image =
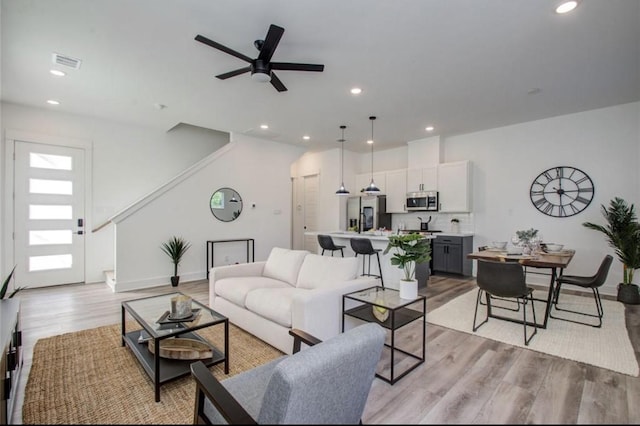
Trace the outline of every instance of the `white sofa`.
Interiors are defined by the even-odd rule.
[[[209,300],[211,308],[228,317],[232,323],[288,354],[292,351],[293,338],[288,333],[291,328],[297,328],[325,340],[340,333],[342,321],[342,295],[381,284],[378,278],[358,276],[358,260],[354,257],[338,257],[322,256],[302,250],[292,250],[275,247],[266,261],[215,267],[210,270],[209,281]]]

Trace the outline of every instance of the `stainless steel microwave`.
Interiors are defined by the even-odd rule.
[[[423,191],[419,192],[411,192],[407,193],[406,203],[406,207],[407,211],[438,211],[439,207],[439,199],[437,191]]]

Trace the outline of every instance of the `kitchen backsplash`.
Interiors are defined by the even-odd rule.
[[[428,225],[428,230],[438,230],[444,232],[453,232],[452,227],[451,219],[456,217],[459,221],[459,233],[474,233],[473,213],[448,213],[426,212],[414,212],[402,214],[392,214],[392,230],[395,231],[404,224],[404,229],[409,230],[420,230],[420,222],[428,222],[430,217],[431,219]]]

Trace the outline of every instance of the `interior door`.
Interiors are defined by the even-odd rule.
[[[16,286],[39,287],[80,282],[84,281],[84,149],[28,142],[16,141],[14,163],[14,249],[16,266],[15,281]]]
[[[304,232],[313,232],[317,231],[317,219],[319,190],[319,175],[311,175],[309,176],[305,176],[303,185],[304,189]],[[317,253],[319,247],[316,235],[305,235],[304,240],[304,249],[312,253]]]

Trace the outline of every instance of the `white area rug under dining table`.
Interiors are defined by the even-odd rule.
[[[426,322],[505,343],[592,365],[633,376],[639,376],[639,367],[628,334],[625,323],[624,305],[620,302],[602,299],[604,314],[602,328],[597,328],[549,318],[546,329],[540,328],[527,347],[523,343],[523,324],[492,318],[474,333],[472,329],[477,292],[476,288],[456,298],[426,315]],[[593,297],[561,294],[559,307],[584,312],[595,313],[595,303]],[[493,313],[497,315],[511,316],[522,320],[522,312],[512,312],[502,309],[495,309],[496,304],[506,303],[498,300],[492,302]],[[597,319],[553,310],[552,315],[584,321],[597,321]],[[537,322],[541,323],[544,317],[545,303],[536,301],[535,305]],[[486,305],[480,305],[478,309],[478,324],[486,317]],[[527,321],[532,320],[530,307],[527,306]],[[533,328],[527,326],[527,333],[531,333]],[[534,293],[534,297],[540,298],[541,294]]]

